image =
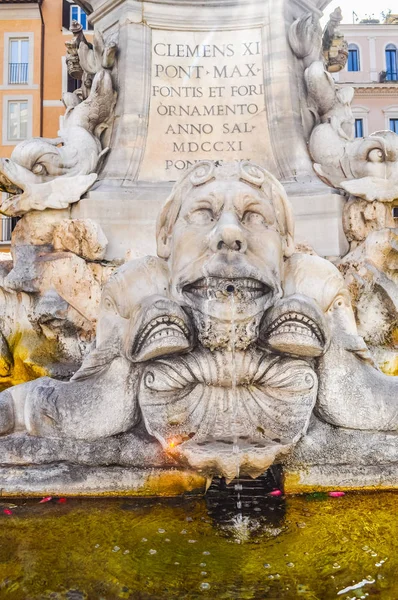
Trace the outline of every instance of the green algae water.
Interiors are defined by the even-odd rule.
[[[367,495],[348,494],[341,498],[330,498],[324,494],[268,499],[248,516],[243,513],[235,515],[220,503],[194,498],[169,501],[145,501],[132,499],[100,500],[67,499],[63,504],[53,500],[40,505],[38,500],[0,501],[0,598],[9,600],[64,599],[143,599],[251,599],[278,598],[315,600],[371,598],[394,600],[398,598],[398,560],[396,553],[398,533],[396,504],[397,496],[392,493],[376,493]]]

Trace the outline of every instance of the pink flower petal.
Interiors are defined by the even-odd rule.
[[[57,503],[58,503],[62,504],[67,502],[67,499],[63,497],[61,499],[60,497],[57,501]]]
[[[282,495],[282,491],[280,490],[276,490],[272,491],[269,495],[274,497],[278,497]]]
[[[52,498],[53,497],[49,496],[47,497],[46,497],[39,501],[41,502],[38,503],[42,504],[40,503],[46,503],[52,500]]]
[[[3,513],[7,515],[11,515],[13,514],[11,510],[7,509],[5,509],[4,508]]]
[[[332,491],[328,493],[329,497],[337,498],[345,496],[345,492],[341,491]]]

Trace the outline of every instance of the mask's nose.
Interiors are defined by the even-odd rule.
[[[247,245],[245,233],[239,221],[234,213],[230,212],[224,212],[221,216],[216,226],[211,233],[210,248],[215,252],[226,250],[231,250],[243,253],[247,250]]]

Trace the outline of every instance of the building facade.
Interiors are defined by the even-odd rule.
[[[72,20],[78,20],[87,32],[89,26],[87,16],[81,8],[71,0],[0,0],[0,104],[2,115],[0,126],[0,156],[9,157],[17,144],[25,139],[35,136],[54,138],[58,135],[60,117],[64,112],[64,107],[61,99],[64,92],[73,90],[78,84],[68,77],[65,60],[65,41],[72,36],[69,29]],[[5,244],[10,238],[12,224],[9,219],[3,218],[0,229],[0,241]]]
[[[398,19],[396,15],[392,15],[383,23],[369,21],[351,25],[346,24],[339,26],[348,42],[349,56],[346,68],[335,77],[338,82],[353,86],[355,90],[353,107],[356,123],[356,137],[365,136],[375,131],[389,129],[398,133]]]

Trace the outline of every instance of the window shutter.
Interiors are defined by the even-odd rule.
[[[70,27],[70,8],[71,4],[67,0],[63,0],[63,4],[62,9],[63,12],[62,17],[62,26],[67,29],[71,28]]]
[[[80,80],[77,80],[71,77],[68,72],[67,85],[67,91],[69,92],[73,92],[80,88],[82,83]]]

